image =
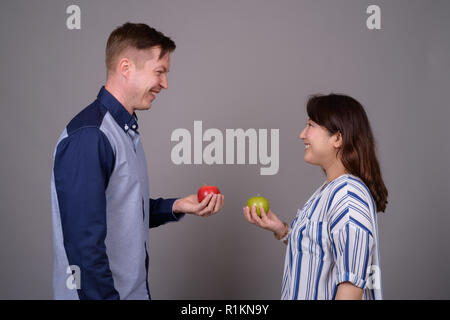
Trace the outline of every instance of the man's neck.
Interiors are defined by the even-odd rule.
[[[117,99],[132,116],[134,112],[134,108],[133,108],[128,104],[125,93],[123,91],[120,86],[116,84],[112,81],[108,80],[105,85],[105,89]]]

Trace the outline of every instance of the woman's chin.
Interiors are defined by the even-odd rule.
[[[304,162],[312,165],[316,165],[318,164],[311,159],[305,155],[304,158]]]

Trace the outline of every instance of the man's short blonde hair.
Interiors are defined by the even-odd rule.
[[[107,42],[105,53],[105,61],[107,72],[109,73],[114,70],[114,67],[117,62],[117,58],[127,49],[132,48],[139,50],[149,49],[153,47],[160,47],[161,51],[158,59],[163,57],[168,53],[175,51],[176,46],[173,40],[156,30],[143,23],[132,23],[128,22],[123,25],[115,29],[110,35]]]

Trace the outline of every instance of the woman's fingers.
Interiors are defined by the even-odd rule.
[[[266,213],[265,212],[263,206],[260,206],[261,220],[266,226],[269,222],[269,220]]]
[[[250,212],[250,210],[248,206],[247,206],[243,208],[243,212],[245,217],[250,223],[255,224],[255,223],[252,218]]]
[[[251,216],[254,221],[255,221],[255,224],[263,228],[264,228],[264,224],[263,226],[261,219],[257,214],[256,210],[256,206],[253,205],[251,211]]]
[[[245,217],[249,222],[258,226],[265,229],[270,229],[271,221],[268,217],[263,208],[261,206],[260,208],[261,218],[257,213],[256,206],[252,206],[251,210],[248,206],[247,206],[243,208],[243,212]]]

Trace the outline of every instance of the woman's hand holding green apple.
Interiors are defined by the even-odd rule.
[[[264,229],[274,232],[275,236],[280,237],[286,233],[286,225],[269,209],[267,213],[264,210],[263,206],[260,207],[261,218],[257,213],[256,206],[252,206],[252,208],[245,206],[243,209],[243,213],[245,217],[249,222],[258,226]]]

